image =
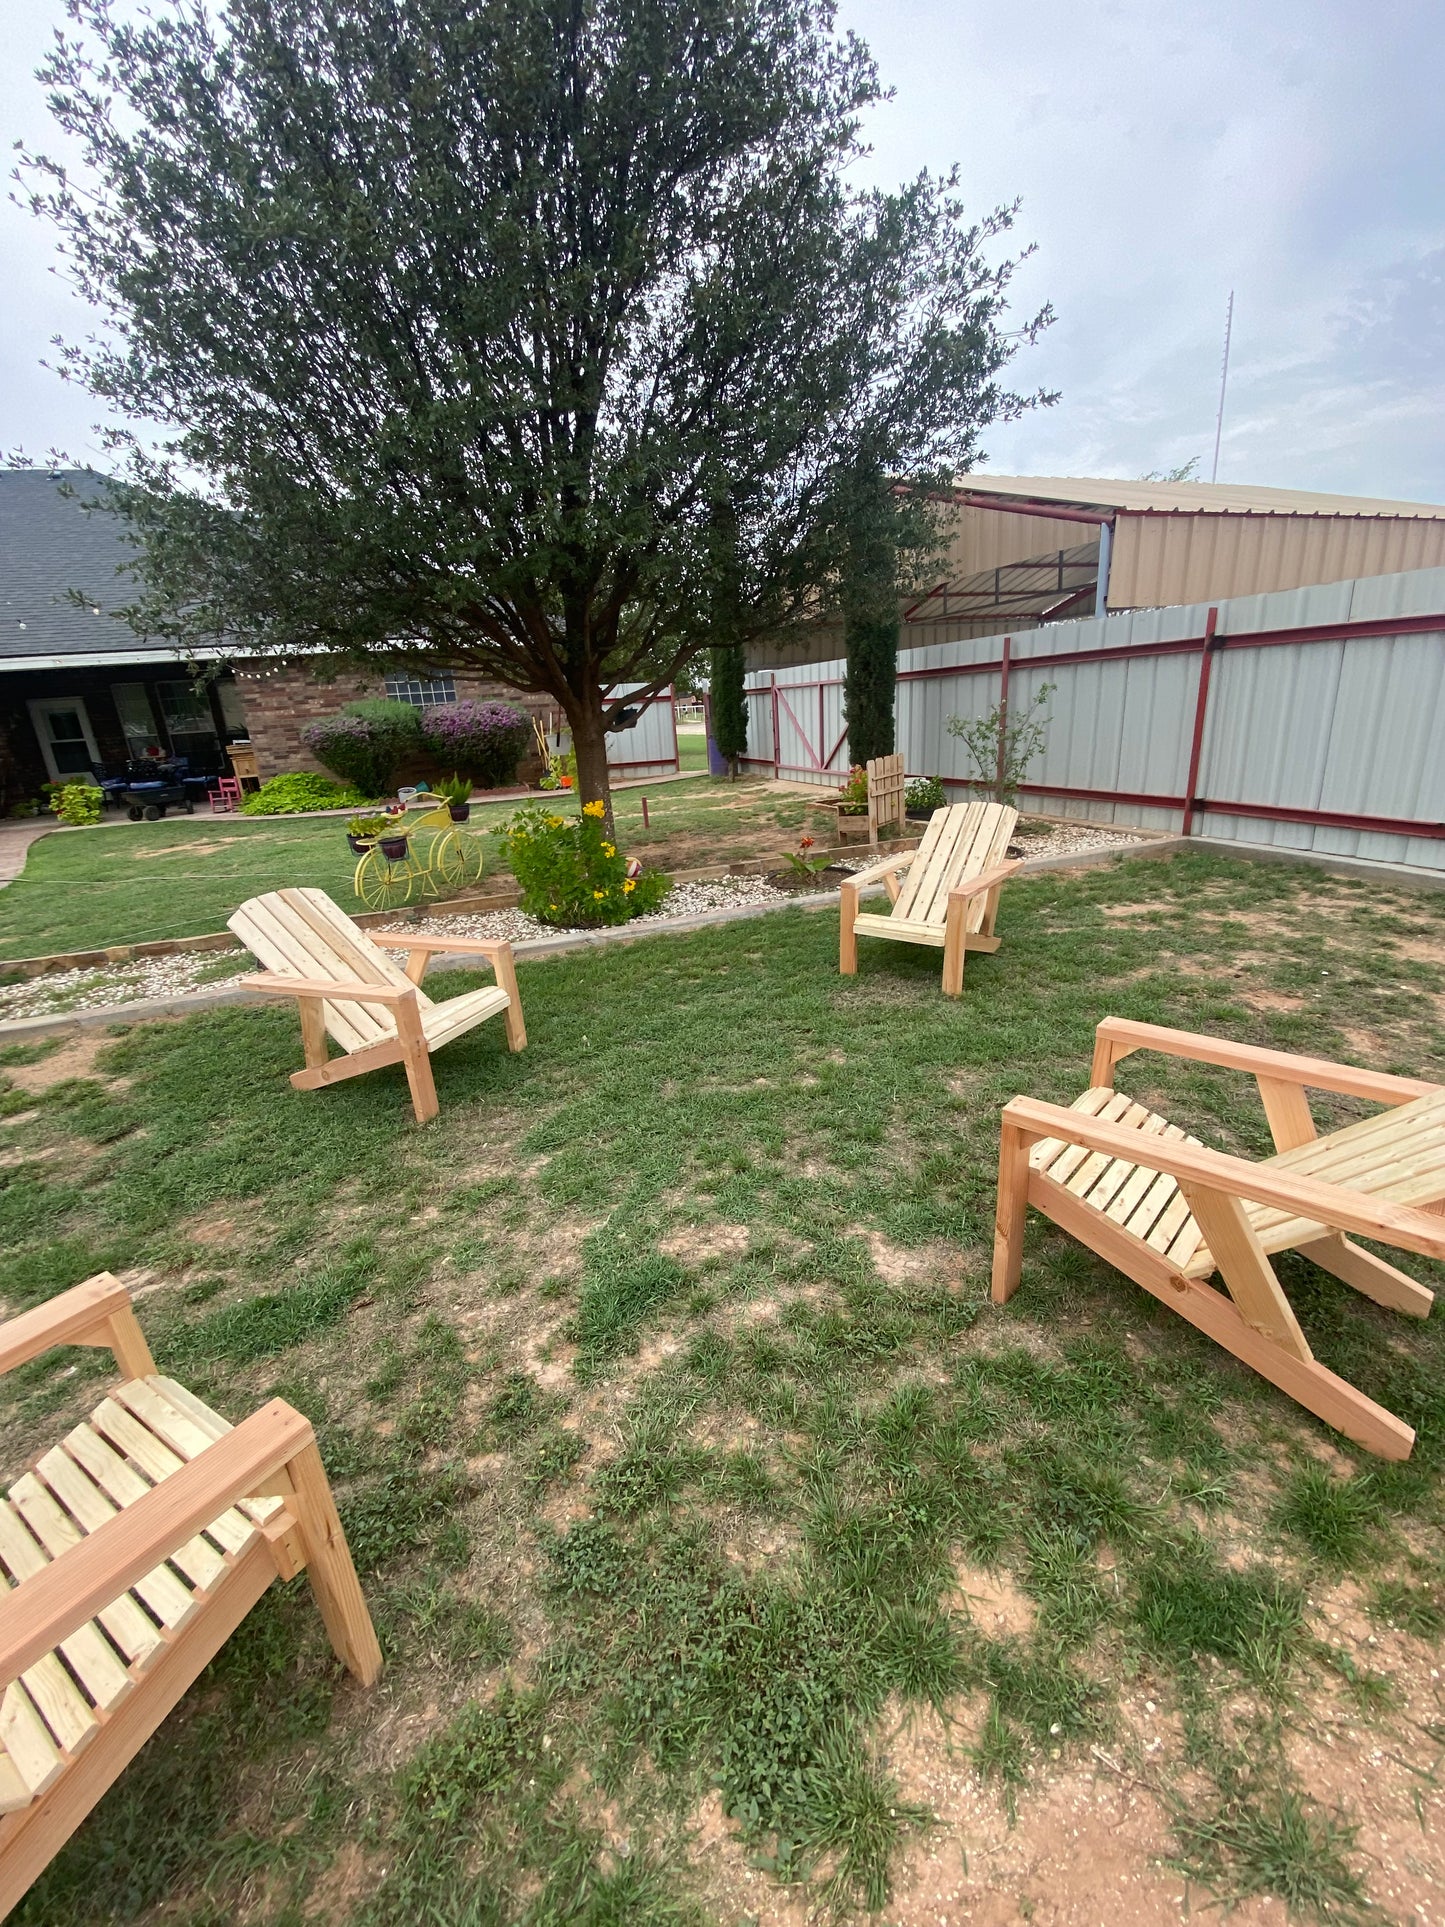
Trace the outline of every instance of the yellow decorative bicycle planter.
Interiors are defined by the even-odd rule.
[[[351,837],[352,847],[361,851],[354,876],[354,894],[371,910],[386,910],[455,893],[481,880],[484,862],[481,839],[455,822],[447,804],[426,810],[408,825],[398,818],[395,829],[368,841]]]

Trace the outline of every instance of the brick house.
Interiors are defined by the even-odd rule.
[[[300,739],[303,725],[363,695],[392,695],[422,708],[467,697],[502,700],[552,721],[552,707],[543,696],[520,696],[500,685],[461,673],[426,679],[407,673],[322,680],[304,659],[219,661],[217,650],[196,652],[212,672],[198,680],[171,645],[140,639],[117,614],[133,593],[126,566],[133,553],[120,521],[62,492],[59,483],[68,479],[86,499],[103,489],[103,478],[79,471],[66,478],[38,471],[0,473],[0,815],[35,797],[46,780],[62,780],[156,754],[187,757],[197,774],[226,774],[230,745],[250,743],[261,777],[321,767]]]

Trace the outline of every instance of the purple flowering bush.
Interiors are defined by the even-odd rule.
[[[328,770],[367,797],[382,797],[394,788],[398,769],[422,743],[421,725],[417,710],[406,703],[385,699],[366,699],[346,706],[342,711],[303,728],[301,738]]]
[[[430,709],[424,719],[427,745],[442,767],[460,772],[481,789],[508,786],[515,780],[517,767],[530,740],[530,726],[523,712],[503,702],[465,699]]]

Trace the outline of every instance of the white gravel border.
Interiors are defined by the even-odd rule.
[[[236,1000],[255,965],[239,948],[233,972],[218,971],[233,953],[212,951],[185,953],[42,975],[0,987],[0,1030],[66,1018],[94,1020],[112,1011],[138,1018]],[[537,955],[626,937],[645,931],[684,930],[799,904],[807,908],[838,902],[837,890],[800,894],[777,890],[759,874],[675,883],[663,907],[620,926],[577,931],[546,926],[518,909],[422,918],[393,926],[410,934],[429,931],[447,935],[510,940],[525,954]],[[1158,844],[1158,837],[1102,825],[1095,829],[1063,825],[1019,840],[1029,862],[1056,867],[1074,857],[1086,857],[1143,844]],[[835,867],[860,869],[874,861],[874,852],[866,848],[834,859]],[[432,969],[463,966],[438,957]],[[373,926],[372,936],[383,939],[385,931]]]

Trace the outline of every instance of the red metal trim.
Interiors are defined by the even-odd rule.
[[[1008,702],[1009,698],[1010,663],[1012,644],[1012,635],[1004,635],[1000,668],[1000,693],[996,773],[996,799],[1004,801],[1006,783]]]
[[[1194,811],[1347,830],[1445,840],[1445,822],[1378,816],[1271,805],[1236,802],[1195,797]],[[1018,784],[1020,794],[1076,797],[1169,810],[1182,810],[1185,799],[1179,796],[1092,788],[1080,785],[1032,783]],[[947,787],[977,788],[976,780],[946,776],[941,779]]]
[[[788,713],[811,760],[809,767],[819,770],[823,768],[804,727],[798,718],[781,687],[774,684],[775,708],[779,700]],[[774,757],[776,762],[780,745],[775,732],[774,743]],[[808,684],[788,685],[796,690],[813,686]],[[822,701],[822,686],[819,684],[820,706]]]
[[[829,771],[837,773],[834,769],[834,762],[837,755],[847,738],[847,725],[845,724],[843,730],[834,745],[822,767],[824,771]]]
[[[929,499],[948,499],[960,505],[1008,513],[1015,513],[1062,521],[1072,521],[1097,525],[1113,521],[1117,511],[1112,509],[1091,510],[1072,506],[1050,505],[1036,501],[1018,500],[981,494],[965,489],[957,489]]]
[[[1196,799],[1195,809],[1223,815],[1236,815],[1269,821],[1298,822],[1329,828],[1372,832],[1445,841],[1445,822],[1398,818],[1258,804],[1239,804],[1211,799]]]
[[[1208,611],[1201,657],[1190,753],[1186,781],[1181,834],[1186,837],[1192,834],[1193,821],[1212,667],[1216,644],[1217,606],[1211,606]]]

